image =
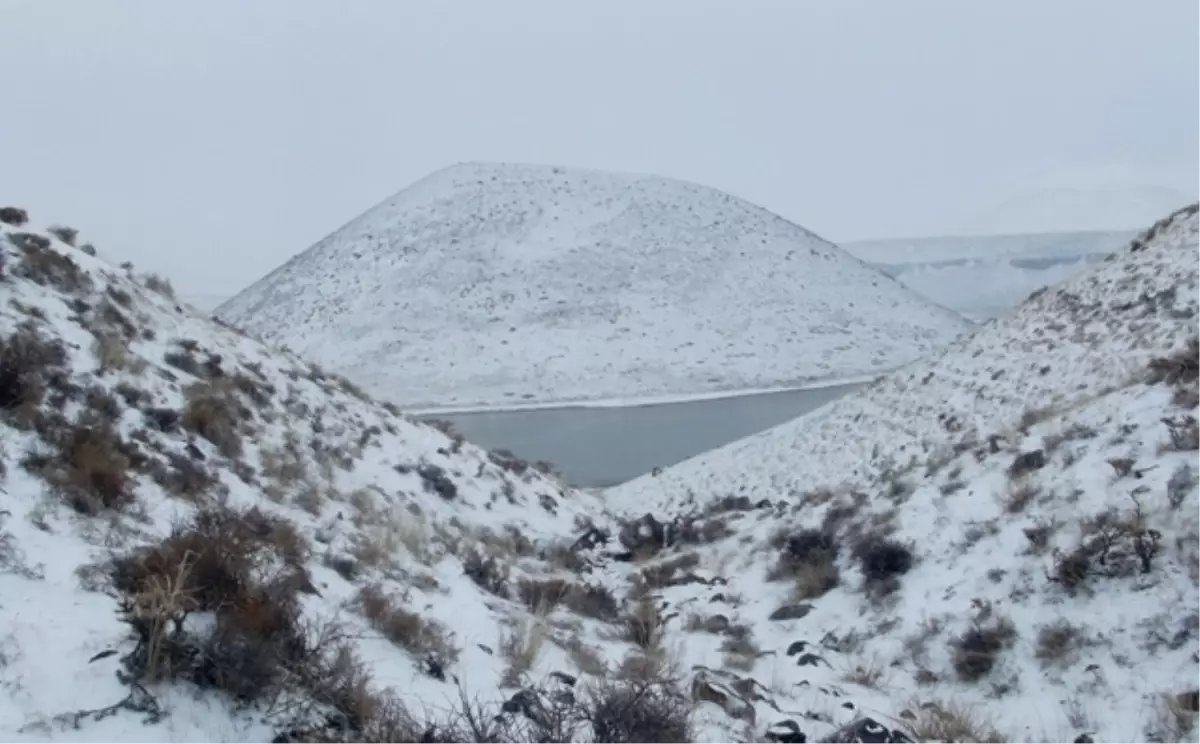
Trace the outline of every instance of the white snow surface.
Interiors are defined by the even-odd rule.
[[[673,466],[657,477],[646,476],[613,488],[609,497],[629,504],[650,502],[663,509],[689,501],[695,494],[775,497],[824,485],[863,485],[888,470],[923,460],[944,447],[949,439],[981,438],[1013,427],[1027,410],[1076,404],[1126,381],[1153,357],[1195,335],[1197,323],[1197,219],[1195,210],[1187,207],[1085,273],[1040,292],[1009,313],[989,321],[932,354],[807,415]],[[796,465],[797,452],[805,453],[803,466]]]
[[[351,373],[370,391],[406,407],[425,408],[586,401],[801,385],[888,371],[938,347],[969,326],[963,318],[932,303],[813,234],[761,208],[711,188],[667,178],[545,166],[476,163],[456,165],[430,175],[363,214],[217,308],[221,319],[337,370]]]

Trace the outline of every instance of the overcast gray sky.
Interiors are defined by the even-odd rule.
[[[833,240],[1021,229],[1063,228],[1111,227],[1196,195],[1198,174],[1198,12],[1196,0],[872,0],[664,0],[422,1],[410,0],[0,0],[0,143],[0,201],[27,207],[36,220],[70,222],[108,254],[166,274],[186,293],[233,293],[362,211],[433,170],[463,160],[520,161],[655,173],[697,181],[757,202]]]

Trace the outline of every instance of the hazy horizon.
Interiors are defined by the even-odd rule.
[[[917,1],[887,5],[860,0],[818,3],[677,1],[649,5],[618,1],[589,6],[538,1],[454,4],[280,0],[157,3],[150,0],[113,0],[95,5],[54,0],[6,0],[0,63],[10,70],[5,99],[14,112],[0,123],[9,186],[0,200],[29,209],[35,221],[72,223],[105,254],[169,276],[185,295],[233,294],[385,198],[434,171],[462,161],[524,162],[656,174],[700,183],[754,202],[835,242],[947,235],[1138,229],[1197,196],[1198,9],[1194,2],[1127,3],[1116,0],[980,3]]]

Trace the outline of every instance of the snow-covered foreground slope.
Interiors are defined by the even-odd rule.
[[[0,689],[0,738],[10,741],[267,741],[279,735],[306,741],[471,741],[459,695],[492,707],[551,671],[577,674],[579,665],[596,671],[631,647],[613,623],[622,609],[607,591],[577,583],[566,544],[584,515],[599,510],[593,496],[567,489],[529,464],[478,448],[369,400],[351,383],[215,324],[146,286],[146,282],[26,225],[0,224]],[[16,210],[0,210],[0,220],[23,222]],[[568,579],[533,583],[525,577],[545,575]],[[578,711],[590,700],[580,682]]]
[[[692,577],[657,593],[673,617],[662,633],[686,645],[688,661],[727,667],[721,682],[727,708],[759,721],[789,719],[811,739],[858,715],[929,741],[1137,741],[1196,741],[1200,560],[1200,504],[1197,499],[1197,208],[1173,214],[1088,273],[1033,297],[1015,312],[930,357],[800,419],[605,492],[607,508],[647,514],[646,523],[666,536],[656,545],[634,545],[660,563],[681,562]],[[707,646],[686,628],[718,627]],[[720,648],[742,648],[743,663]]]
[[[769,212],[714,189],[664,178],[527,165],[463,164],[434,173],[366,212],[217,309],[224,321],[339,370],[352,371],[367,389],[410,408],[512,405],[523,402],[572,402],[787,386],[880,372],[899,366],[947,342],[967,326],[962,318],[930,302],[805,230]]]

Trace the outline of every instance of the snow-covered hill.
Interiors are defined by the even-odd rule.
[[[1044,291],[1004,318],[989,323],[941,351],[802,418],[605,492],[606,505],[615,511],[648,512],[647,523],[664,523],[669,548],[657,551],[655,562],[685,561],[698,580],[662,590],[658,599],[682,614],[667,638],[716,615],[764,654],[737,675],[757,682],[725,680],[731,706],[753,707],[759,720],[789,718],[811,738],[851,711],[932,741],[1196,741],[1200,560],[1198,484],[1197,206],[1172,214],[1084,275]]]
[[[367,389],[410,408],[613,399],[785,386],[878,373],[899,366],[947,342],[968,325],[961,317],[933,304],[805,230],[751,204],[707,187],[663,178],[527,165],[463,164],[434,173],[363,214],[217,309],[222,320],[339,370],[352,371]]]

